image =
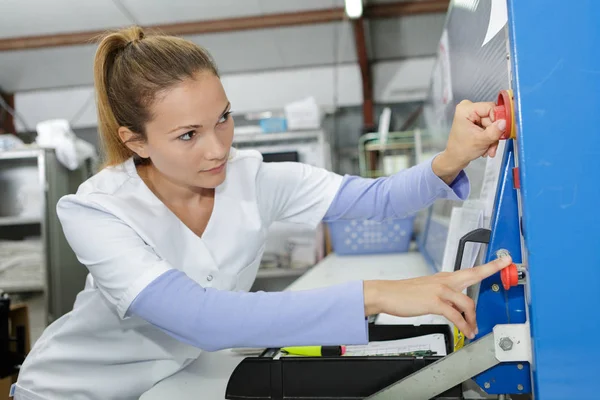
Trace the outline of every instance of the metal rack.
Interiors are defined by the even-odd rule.
[[[41,253],[39,269],[29,271],[24,280],[18,281],[0,273],[0,288],[6,292],[20,296],[33,293],[44,294],[46,321],[51,322],[71,310],[77,293],[83,288],[87,271],[78,261],[69,246],[64,236],[56,212],[56,202],[64,195],[75,192],[80,183],[89,177],[94,170],[90,159],[76,171],[70,171],[57,160],[54,150],[33,148],[0,152],[0,239],[10,246],[12,242],[17,246],[23,245],[25,239],[39,240]]]
[[[408,168],[420,162],[424,156],[423,148],[428,146],[428,141],[423,141],[423,133],[420,129],[415,131],[391,132],[386,135],[382,135],[379,133],[369,133],[364,135],[359,138],[358,148],[360,173],[363,177],[374,178],[390,175],[402,169]],[[401,161],[394,166],[394,159]]]

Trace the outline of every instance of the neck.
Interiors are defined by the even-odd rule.
[[[152,192],[164,203],[174,205],[196,201],[206,198],[214,198],[214,189],[210,189],[191,186],[172,181],[165,176],[151,164],[147,165],[141,165],[137,166],[138,174]]]

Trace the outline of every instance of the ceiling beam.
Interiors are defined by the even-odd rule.
[[[228,32],[305,25],[334,22],[346,19],[344,8],[333,8],[329,9],[262,15],[213,20],[146,26],[145,29],[171,35],[189,35]],[[107,31],[104,30],[66,33],[0,39],[0,51],[9,51],[92,44]],[[433,13],[442,13],[447,11],[449,4],[449,0],[410,0],[384,4],[370,4],[365,7],[364,14],[366,18],[392,18],[411,15]]]
[[[363,99],[363,133],[371,132],[375,129],[374,114],[373,89],[371,73],[371,69],[369,61],[366,40],[365,25],[364,18],[352,19],[352,23],[358,62],[361,74]]]

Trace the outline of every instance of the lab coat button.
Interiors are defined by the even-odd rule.
[[[209,282],[213,280],[213,276],[212,275],[208,275],[206,279],[208,282],[209,280]]]

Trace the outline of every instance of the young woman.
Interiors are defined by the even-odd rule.
[[[399,281],[357,281],[317,290],[274,293],[246,293],[254,281],[264,248],[267,227],[275,221],[287,221],[315,226],[325,219],[364,218],[379,220],[411,214],[441,198],[466,199],[470,185],[463,170],[472,159],[494,154],[505,121],[491,122],[490,113],[494,104],[462,102],[457,108],[446,150],[431,160],[388,178],[375,180],[337,174],[298,163],[263,163],[259,152],[232,150],[233,126],[231,107],[212,59],[205,50],[186,40],[164,36],[145,37],[141,29],[134,27],[105,36],[98,47],[94,68],[99,123],[106,165],[99,173],[81,185],[76,194],[63,197],[56,206],[66,237],[81,263],[89,269],[88,279],[71,312],[51,324],[37,342],[22,367],[15,389],[16,399],[133,399],[192,362],[201,352],[241,346],[264,347],[300,345],[359,344],[368,342],[365,316],[382,312],[405,317],[432,313],[444,315],[471,338],[477,331],[474,302],[461,291],[508,265],[507,258],[470,270]]]

